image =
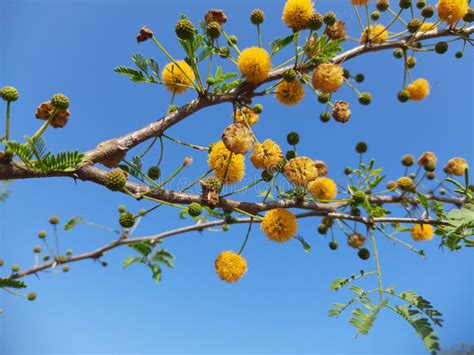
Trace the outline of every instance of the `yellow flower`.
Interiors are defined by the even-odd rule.
[[[407,192],[414,191],[415,189],[415,187],[412,179],[409,177],[403,176],[405,177],[400,177],[397,181],[397,187],[401,190]]]
[[[235,110],[234,118],[236,122],[247,126],[247,125],[251,126],[255,124],[259,121],[259,114],[250,108],[246,107],[241,107],[243,108]]]
[[[427,80],[422,78],[419,78],[414,81],[405,88],[410,94],[410,98],[411,100],[420,101],[424,99],[430,92],[430,88],[429,84]]]
[[[237,282],[244,275],[247,270],[247,263],[245,259],[240,255],[232,251],[228,250],[220,253],[215,261],[215,267],[217,275],[224,281],[231,283]]]
[[[296,105],[305,97],[305,92],[303,84],[299,80],[295,80],[291,82],[283,81],[278,84],[276,88],[275,96],[279,102],[285,105],[290,106]]]
[[[314,11],[314,5],[311,0],[288,0],[284,6],[282,19],[284,23],[294,31],[299,31],[307,27],[309,18],[310,18]]]
[[[273,140],[267,139],[261,144],[259,143],[255,144],[253,154],[249,157],[254,166],[258,169],[264,169],[270,172],[276,171],[280,165],[283,160],[283,154],[281,149]]]
[[[332,179],[325,177],[319,177],[312,181],[308,185],[308,189],[312,196],[317,200],[332,200],[336,196],[337,192],[337,188],[336,184]]]
[[[265,215],[261,224],[261,229],[268,239],[281,243],[285,242],[289,240],[296,234],[297,228],[297,220],[295,215],[291,212],[285,209],[279,208],[268,211]]]
[[[269,55],[266,50],[256,47],[252,47],[244,50],[240,53],[237,64],[239,69],[248,82],[257,85],[265,81],[267,78],[271,68],[271,60]]]
[[[418,165],[421,166],[425,167],[426,166],[436,166],[437,161],[437,157],[436,156],[433,152],[427,151],[426,150],[418,159]]]
[[[434,23],[426,22],[427,23],[423,23],[420,28],[420,32],[425,32],[433,30],[437,28],[435,24]]]
[[[187,91],[188,87],[191,87],[195,77],[194,73],[190,66],[183,60],[180,60],[175,63],[170,63],[165,66],[162,72],[162,77],[168,91],[173,92],[177,94],[181,94]]]
[[[357,6],[362,6],[369,5],[367,4],[371,1],[369,0],[350,0],[352,1],[352,5]]]
[[[253,148],[254,142],[252,135],[249,129],[244,125],[237,123],[228,126],[224,131],[222,135],[222,140],[226,148],[230,151],[237,154],[245,154]]]
[[[415,224],[413,227],[411,232],[413,240],[418,241],[425,241],[430,240],[433,238],[434,232],[433,228],[431,225],[423,224]]]
[[[375,43],[383,43],[387,40],[388,36],[388,32],[383,25],[371,25],[368,29],[366,28],[362,33],[360,39],[360,44],[364,44],[368,42]]]
[[[342,67],[336,64],[330,63],[324,63],[317,66],[313,72],[312,81],[314,88],[318,89],[326,93],[332,93],[338,90],[343,83],[344,79]]]
[[[239,154],[233,154],[227,149],[222,141],[214,143],[211,147],[211,150],[208,156],[208,165],[212,168],[214,175],[218,178],[225,184],[233,184],[242,179],[245,174],[244,156]]]
[[[463,19],[468,10],[468,0],[439,0],[437,5],[438,15],[441,21],[445,22],[450,25],[454,24],[458,22]]]
[[[312,180],[318,177],[318,170],[313,162],[314,161],[307,157],[297,157],[290,160],[285,166],[284,171],[289,180],[295,184],[299,186],[305,186]]]
[[[457,176],[462,176],[465,174],[465,170],[469,167],[466,161],[462,158],[457,157],[449,160],[447,164],[444,169],[444,171],[448,174],[454,175]]]

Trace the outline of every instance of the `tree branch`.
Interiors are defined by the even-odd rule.
[[[104,255],[106,252],[121,246],[146,242],[150,242],[156,244],[169,237],[195,231],[202,231],[208,228],[219,226],[226,224],[235,224],[260,223],[260,221],[252,218],[240,218],[229,222],[221,220],[192,225],[175,229],[155,235],[133,238],[129,239],[122,236],[122,237],[108,244],[93,251],[69,257],[63,260],[54,260],[10,275],[9,278],[14,279],[18,279],[57,266],[87,259],[97,259]],[[327,213],[312,211],[314,212],[307,212],[296,215],[298,219],[310,217],[322,217],[326,216],[335,219],[339,219],[355,221],[370,225],[374,223],[397,223],[439,225],[449,225],[447,222],[427,219],[407,218],[389,218],[387,217],[370,219],[365,217],[358,217],[342,213],[328,212]]]

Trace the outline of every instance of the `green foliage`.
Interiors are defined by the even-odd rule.
[[[133,54],[132,59],[134,63],[139,70],[130,67],[124,66],[119,66],[114,69],[115,72],[129,77],[132,82],[143,83],[159,83],[160,79],[160,71],[158,62],[153,58],[146,59],[143,55],[139,54]]]
[[[278,37],[276,38],[270,43],[270,47],[272,51],[271,55],[273,55],[280,51],[290,44],[294,41],[295,34],[292,34],[282,39],[283,38]]]
[[[447,246],[450,250],[457,250],[462,248],[462,246],[469,247],[474,247],[474,239],[469,237],[474,235],[474,205],[470,205],[459,209],[454,209],[449,212],[445,221],[450,225],[439,227],[436,233],[442,237],[443,237],[442,244],[443,246]]]
[[[125,259],[123,263],[123,267],[126,268],[133,264],[139,263],[144,265],[148,267],[152,272],[153,279],[157,282],[161,281],[162,274],[162,270],[160,264],[163,264],[170,268],[174,267],[172,260],[175,259],[174,255],[164,249],[156,249],[156,244],[155,244],[148,241],[140,243],[132,244],[128,246],[140,254],[140,256],[129,256]]]
[[[0,288],[5,288],[3,287],[10,288],[14,288],[18,289],[25,288],[27,287],[25,283],[23,281],[9,278],[0,278]]]
[[[64,230],[67,231],[71,230],[78,224],[84,222],[84,220],[82,217],[76,216],[69,220],[64,226]]]
[[[306,252],[310,252],[311,250],[311,246],[299,233],[296,237],[295,235],[295,239],[299,241],[303,247],[304,251]]]
[[[25,143],[21,143],[14,141],[1,141],[13,154],[18,156],[28,170],[39,173],[60,172],[72,172],[85,161],[85,154],[76,151],[68,152],[62,152],[55,154],[47,151],[46,145],[44,139],[40,137],[34,140],[27,137]]]
[[[360,273],[356,275],[352,275],[347,278],[338,278],[333,281],[330,286],[330,290],[335,291],[337,291],[351,282],[356,280],[357,279],[362,278],[366,276],[372,275],[376,273],[375,271],[367,272],[363,271],[365,270],[360,270]]]

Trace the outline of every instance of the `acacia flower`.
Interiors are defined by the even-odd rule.
[[[468,11],[468,0],[439,0],[436,6],[438,11],[438,15],[441,21],[445,22],[450,25],[452,25],[462,20],[465,15]]]
[[[252,149],[254,143],[252,135],[249,129],[244,125],[238,123],[229,125],[224,131],[222,135],[222,139],[225,146],[228,150],[234,153],[239,154],[245,154]]]
[[[352,4],[352,5],[357,6],[363,6],[368,5],[368,4],[370,0],[351,0]]]
[[[420,27],[419,31],[421,32],[425,32],[433,30],[437,28],[435,24],[430,22],[424,22]]]
[[[254,111],[253,109],[247,107],[243,107],[241,108],[236,110],[234,115],[233,116],[236,122],[245,125],[252,126],[257,123],[258,123],[259,119],[259,114]]]
[[[315,165],[313,160],[307,157],[297,157],[290,160],[285,166],[284,171],[289,180],[295,184],[299,186],[305,186],[312,180],[318,177],[318,170]]]
[[[249,82],[255,85],[260,84],[267,79],[269,73],[271,68],[271,60],[269,55],[267,51],[261,48],[256,47],[252,47],[244,50],[239,54],[237,65],[242,74],[247,80]]]
[[[227,149],[222,141],[212,144],[208,157],[208,163],[213,171],[215,176],[221,180],[225,184],[233,184],[241,180],[245,174],[245,165],[244,163],[245,159],[243,155],[239,154],[234,154]]]
[[[278,84],[276,88],[275,95],[278,101],[284,105],[291,106],[299,104],[305,95],[304,86],[299,80],[295,80],[290,82],[286,81],[282,81]]]
[[[246,273],[247,269],[247,263],[245,259],[240,255],[232,251],[228,250],[220,253],[215,261],[215,267],[217,275],[224,281],[229,283],[233,283],[239,281],[242,276]]]
[[[162,72],[162,77],[168,91],[177,94],[181,94],[186,92],[188,88],[192,86],[195,76],[193,70],[184,60],[180,60],[175,63],[168,63],[164,68]]]
[[[338,90],[343,83],[344,79],[344,73],[342,67],[339,65],[331,63],[324,63],[319,65],[314,69],[312,78],[312,82],[315,89],[318,89],[325,93],[332,93]]]
[[[415,188],[413,180],[409,177],[403,176],[404,177],[400,177],[397,181],[397,187],[401,190],[405,192],[410,192],[415,190]]]
[[[289,240],[296,234],[297,228],[297,220],[295,215],[291,212],[285,209],[277,208],[267,212],[264,217],[261,224],[261,229],[268,239],[276,242],[281,243],[285,242]]]
[[[432,226],[427,224],[415,224],[413,227],[411,232],[413,240],[418,241],[428,241],[432,239],[434,234],[434,231]]]
[[[354,233],[350,235],[349,234],[347,241],[349,246],[356,249],[360,248],[365,244],[366,238],[366,237],[359,233]]]
[[[414,81],[405,88],[410,94],[410,99],[412,100],[419,101],[423,100],[426,96],[428,96],[430,92],[430,88],[429,83],[426,79],[420,78]]]
[[[383,43],[387,40],[388,36],[388,32],[384,26],[382,25],[377,24],[375,25],[371,25],[362,32],[360,39],[360,44],[364,44],[368,42],[375,43],[380,44],[378,43]]]
[[[462,158],[456,157],[451,159],[450,159],[445,167],[444,166],[444,171],[448,174],[454,175],[457,176],[463,176],[465,173],[465,171],[468,167],[467,161]]]
[[[285,5],[283,10],[283,14],[282,18],[283,22],[295,32],[305,29],[308,25],[308,21],[312,15],[314,11],[314,3],[310,0],[288,0]]]
[[[433,152],[427,151],[426,150],[418,159],[418,165],[423,167],[430,166],[435,166],[437,162],[437,158],[435,154]]]
[[[266,139],[263,143],[259,143],[255,144],[253,153],[250,157],[252,164],[258,169],[264,169],[270,172],[276,171],[280,166],[283,160],[283,154],[281,148],[275,142],[270,139]]]
[[[312,196],[317,200],[332,200],[336,196],[337,192],[337,188],[336,184],[332,179],[325,177],[319,177],[312,181],[308,185],[308,189]]]

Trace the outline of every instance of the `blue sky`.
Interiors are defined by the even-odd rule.
[[[38,293],[35,303],[0,293],[0,304],[6,311],[0,318],[0,354],[169,353],[424,353],[424,347],[409,325],[391,313],[382,313],[368,336],[354,339],[355,329],[347,323],[348,314],[336,320],[326,316],[331,303],[349,299],[349,293],[331,293],[327,287],[334,278],[346,276],[361,269],[371,270],[373,264],[359,260],[352,249],[341,247],[336,253],[327,249],[327,241],[315,232],[319,221],[308,219],[300,222],[300,231],[313,247],[311,253],[304,253],[297,240],[283,245],[272,244],[255,228],[244,254],[250,266],[247,275],[235,286],[219,282],[212,265],[219,251],[239,248],[246,227],[232,227],[228,233],[192,233],[171,238],[162,245],[176,255],[175,270],[164,269],[163,282],[155,285],[148,270],[138,265],[122,270],[122,260],[133,252],[127,248],[111,252],[103,259],[109,262],[107,269],[90,261],[72,264],[69,274],[44,274],[26,279],[30,289]],[[0,1],[0,85],[12,85],[20,89],[20,100],[14,104],[12,137],[19,139],[40,127],[34,116],[36,106],[58,91],[70,96],[72,116],[65,129],[47,131],[45,137],[50,150],[89,150],[100,142],[145,125],[164,114],[170,97],[163,87],[134,84],[112,71],[117,65],[130,65],[132,52],[155,57],[163,66],[167,61],[150,42],[138,45],[134,39],[141,25],[148,25],[176,59],[183,55],[175,40],[174,25],[181,13],[186,13],[196,24],[209,8],[223,8],[229,18],[225,31],[238,35],[240,49],[256,43],[255,29],[247,21],[249,12],[256,7],[264,9],[267,18],[263,28],[264,44],[274,37],[289,34],[280,20],[283,1],[85,1]],[[364,72],[366,79],[360,88],[373,93],[373,105],[361,107],[349,89],[343,88],[338,96],[352,102],[353,115],[349,124],[320,123],[318,117],[322,107],[309,92],[301,105],[292,108],[282,107],[271,96],[261,100],[266,109],[254,131],[260,139],[270,137],[285,147],[286,133],[295,130],[301,133],[300,154],[327,161],[332,177],[343,183],[342,168],[358,163],[352,147],[361,139],[369,143],[369,156],[383,166],[387,175],[395,179],[403,173],[398,159],[407,152],[417,156],[426,150],[435,151],[442,163],[457,155],[473,161],[472,51],[468,49],[462,61],[453,58],[460,45],[456,42],[445,56],[426,54],[418,56],[414,77],[426,77],[432,85],[430,97],[420,103],[399,104],[395,96],[401,85],[402,65],[388,52],[365,55],[345,64],[352,73]],[[100,187],[67,179],[22,180],[11,184],[12,197],[0,207],[0,255],[9,267],[16,262],[24,268],[32,264],[37,231],[48,228],[47,219],[56,214],[64,221],[76,215],[109,226],[117,226],[117,206],[122,203],[135,212],[151,204],[135,202],[120,194],[113,194]],[[425,260],[382,239],[379,243],[385,285],[395,284],[400,291],[413,289],[430,300],[444,314],[445,326],[437,330],[443,346],[473,342],[472,320],[474,316],[473,261],[468,249],[457,253],[439,250],[437,240],[422,246],[429,257]],[[219,139],[222,131],[231,121],[230,104],[203,110],[167,132],[174,137],[204,146]],[[61,247],[74,249],[75,253],[91,250],[110,241],[113,235],[81,225],[75,231],[61,234]],[[193,155],[194,163],[185,173],[193,179],[206,170],[206,155],[167,143],[163,172],[169,175],[186,155]],[[164,209],[142,222],[136,235],[148,235],[191,223],[179,219],[176,210]],[[323,13],[332,9],[348,23],[349,33],[358,38],[359,30],[349,1],[318,1],[315,8]],[[180,105],[193,96],[185,94],[176,101]],[[340,245],[344,244],[342,232],[337,234]],[[248,176],[257,173],[248,165]],[[157,150],[150,159],[157,159]]]

